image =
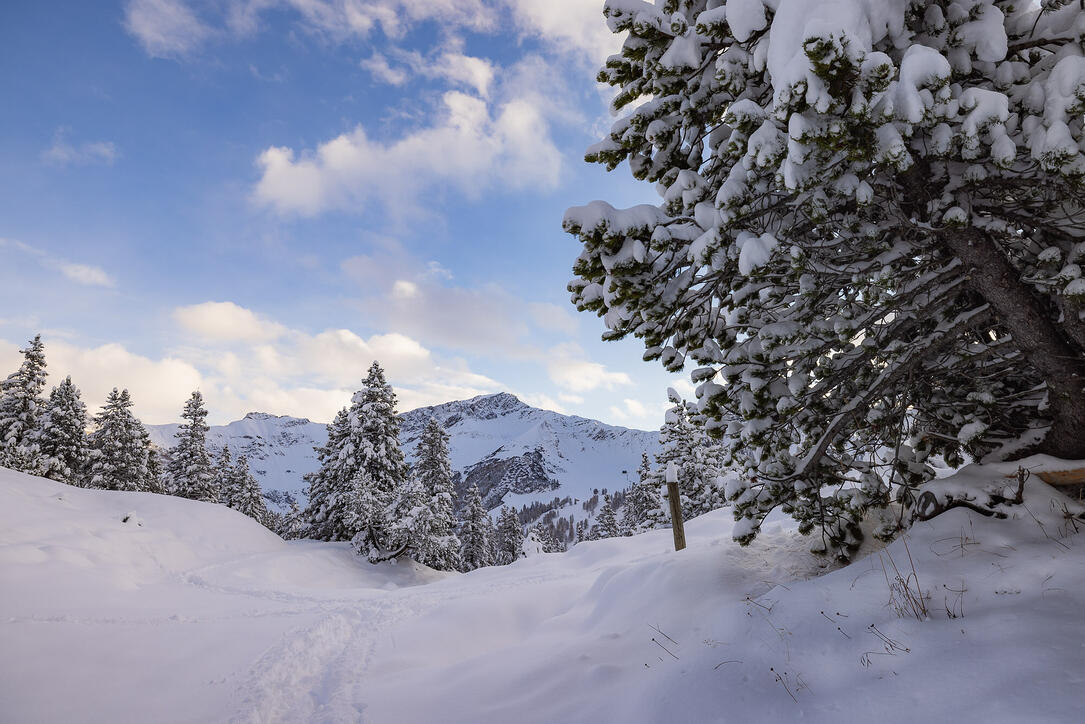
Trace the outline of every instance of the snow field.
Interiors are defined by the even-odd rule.
[[[438,573],[412,564],[369,566],[342,544],[281,541],[244,517],[220,506],[149,494],[81,490],[0,469],[0,698],[6,721],[628,722],[853,721],[1074,722],[1085,699],[1085,556],[1060,508],[1067,500],[1033,478],[1011,520],[996,521],[959,509],[912,529],[908,537],[843,568],[826,572],[788,521],[773,516],[751,548],[732,544],[730,511],[716,511],[687,523],[688,549],[674,553],[669,530],[586,543],[565,554],[546,554],[462,575]],[[891,605],[885,570],[911,574],[910,553],[929,612],[928,619],[900,618]],[[973,466],[943,483],[960,486],[997,481],[1005,470]]]

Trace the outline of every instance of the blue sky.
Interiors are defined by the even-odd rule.
[[[608,127],[607,92],[594,82],[595,69],[618,46],[602,20],[600,0],[134,0],[116,3],[4,3],[0,15],[0,127],[0,365],[12,369],[27,338],[41,331],[53,375],[71,374],[92,407],[114,386],[128,386],[145,422],[173,421],[192,388],[202,389],[216,423],[256,410],[327,420],[347,401],[374,357],[384,364],[405,408],[509,389],[532,404],[630,426],[658,427],[672,376],[641,360],[639,342],[601,343],[602,322],[574,310],[565,291],[578,243],[559,228],[564,208],[602,197],[618,206],[650,201],[654,192],[631,181],[625,168],[611,174],[582,162],[583,150]]]

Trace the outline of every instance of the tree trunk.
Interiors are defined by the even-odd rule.
[[[998,314],[999,322],[1010,331],[1015,345],[1025,358],[1043,377],[1047,386],[1052,425],[1046,437],[1033,452],[1041,452],[1065,459],[1085,459],[1085,351],[1076,344],[1071,335],[1064,334],[1032,289],[1020,279],[1020,275],[992,240],[976,229],[948,230],[941,235],[949,249],[966,264],[969,288],[987,301]]]

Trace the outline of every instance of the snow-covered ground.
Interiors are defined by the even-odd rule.
[[[18,722],[500,722],[937,721],[992,722],[1078,722],[1085,699],[1085,558],[1055,492],[1034,480],[1011,521],[995,521],[958,509],[913,529],[906,541],[827,573],[786,521],[773,519],[750,549],[731,543],[729,511],[718,511],[688,523],[689,549],[674,553],[669,531],[581,544],[567,554],[542,555],[464,575],[438,573],[410,565],[368,566],[339,544],[283,541],[225,507],[148,494],[81,490],[0,469],[0,720]],[[896,615],[885,570],[912,573],[909,551],[931,614],[925,621]],[[993,480],[1002,470],[971,468],[954,480]]]

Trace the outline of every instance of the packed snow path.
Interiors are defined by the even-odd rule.
[[[1085,695],[1085,628],[1080,615],[1085,597],[1085,557],[1050,496],[1036,486],[1028,518],[995,523],[953,511],[909,538],[931,614],[927,621],[901,618],[886,604],[889,594],[878,555],[824,576],[790,526],[772,522],[754,548],[731,544],[729,515],[723,510],[690,522],[688,550],[674,554],[668,531],[584,544],[567,554],[541,556],[464,575],[439,573],[411,565],[368,566],[341,544],[284,542],[224,507],[147,494],[86,491],[0,470],[0,721],[471,722],[671,722],[841,720],[1077,721]],[[906,552],[896,544],[888,550],[899,567],[908,565]]]

